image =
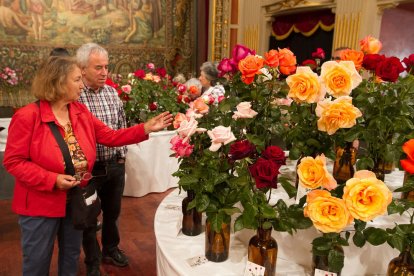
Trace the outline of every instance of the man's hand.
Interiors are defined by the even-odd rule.
[[[146,122],[144,124],[144,129],[146,134],[148,134],[152,132],[156,132],[161,130],[167,127],[171,124],[173,120],[172,115],[167,111],[157,116],[152,118]]]

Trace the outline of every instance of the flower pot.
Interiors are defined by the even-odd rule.
[[[353,177],[355,171],[353,166],[356,160],[356,156],[357,150],[353,147],[351,142],[347,142],[344,148],[338,147],[336,151],[336,159],[334,163],[333,172],[333,176],[338,183],[341,184],[345,183],[349,179]]]
[[[387,272],[387,276],[403,276],[414,275],[414,262],[412,257],[410,253],[410,247],[406,247],[408,248],[402,252],[399,256],[391,260],[388,266]]]
[[[202,214],[201,212],[197,212],[196,208],[192,208],[188,210],[188,205],[195,197],[195,192],[192,190],[188,190],[187,193],[187,197],[183,199],[182,204],[182,211],[183,215],[182,224],[182,231],[184,235],[190,236],[194,236],[199,235],[202,231]]]
[[[317,269],[325,271],[333,272],[337,274],[337,276],[341,276],[341,271],[342,269],[338,271],[333,271],[335,270],[329,267],[328,257],[328,251],[326,255],[318,254],[314,252],[312,254],[312,270],[311,275],[314,276],[315,274],[315,269]],[[342,247],[343,246],[338,245],[334,247],[334,253],[338,256],[342,256],[343,259],[344,257],[344,251]]]
[[[219,232],[215,232],[211,227],[211,222],[207,219],[206,221],[205,240],[205,255],[208,260],[214,262],[222,262],[227,260],[229,254],[230,238],[230,224],[223,223]]]
[[[265,267],[264,276],[274,276],[276,269],[276,263],[278,250],[278,246],[276,240],[271,236],[272,228],[268,229],[258,228],[257,230],[257,234],[250,239],[248,249],[248,259],[249,261],[259,265]]]

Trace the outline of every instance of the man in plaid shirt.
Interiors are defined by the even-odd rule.
[[[96,187],[101,200],[103,214],[102,231],[102,253],[96,237],[96,229],[95,227],[84,230],[83,241],[83,247],[85,255],[85,262],[87,266],[87,275],[93,276],[101,275],[99,270],[101,258],[104,262],[123,267],[128,265],[128,259],[124,253],[118,247],[120,241],[120,237],[117,225],[117,221],[121,210],[121,200],[123,193],[125,182],[125,163],[126,147],[112,148],[97,144],[97,157],[92,174],[99,177],[92,178],[93,183]],[[85,87],[79,101],[87,106],[90,111],[100,120],[113,129],[126,128],[126,119],[122,103],[118,96],[117,91],[112,87],[105,84],[108,74],[108,52],[100,46],[94,43],[88,43],[81,46],[77,51],[76,56],[81,68]]]

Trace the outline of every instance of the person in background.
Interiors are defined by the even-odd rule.
[[[69,149],[76,175],[91,173],[96,159],[96,142],[111,147],[137,143],[146,140],[150,132],[158,131],[171,124],[172,116],[166,112],[142,124],[126,129],[113,130],[97,118],[82,104],[77,101],[84,87],[81,71],[75,59],[68,57],[51,56],[41,65],[32,82],[32,92],[39,101],[20,108],[13,116],[10,124],[3,164],[7,171],[16,178],[11,209],[19,215],[18,219],[21,231],[21,243],[23,254],[23,275],[48,275],[55,242],[57,238],[59,252],[58,261],[58,275],[77,276],[80,251],[83,231],[75,229],[72,223],[70,198],[67,193],[72,188],[78,185],[82,187],[89,185],[87,180],[78,181],[74,175],[66,175],[62,152],[49,126],[49,122],[56,124]]]
[[[191,100],[192,101],[199,97],[200,97],[201,93],[202,87],[200,80],[196,78],[192,78],[188,80],[183,84],[187,87],[188,95],[188,96]]]
[[[204,62],[200,68],[200,74],[199,79],[201,83],[203,92],[201,96],[201,97],[205,98],[206,97],[212,98],[214,99],[214,103],[218,103],[220,98],[224,97],[224,95],[225,91],[223,86],[217,82],[218,78],[218,71],[216,66],[211,62]]]
[[[83,247],[85,255],[85,263],[87,267],[87,275],[93,276],[101,275],[99,270],[101,261],[117,266],[123,267],[128,265],[128,258],[119,247],[120,240],[120,236],[117,223],[121,210],[121,203],[125,182],[125,165],[126,147],[110,148],[101,144],[97,144],[97,161],[93,169],[93,174],[102,175],[106,176],[96,177],[91,180],[97,189],[98,194],[101,200],[102,216],[102,233],[101,237],[102,251],[98,242],[95,228],[85,229],[83,237]],[[88,108],[95,116],[113,129],[118,129],[126,127],[126,118],[122,102],[118,96],[117,91],[112,87],[105,84],[108,76],[108,53],[104,48],[97,44],[93,43],[88,43],[83,45],[77,50],[76,57],[81,67],[82,73],[82,79],[85,86],[79,100],[80,102],[85,104]]]
[[[57,47],[57,48],[52,49],[49,55],[50,56],[70,56],[70,55],[66,48]]]
[[[331,60],[340,61],[341,59],[341,54],[344,50],[351,49],[348,47],[339,47],[335,49],[332,54]]]

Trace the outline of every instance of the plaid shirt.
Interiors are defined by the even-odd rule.
[[[78,102],[85,104],[90,111],[100,120],[112,129],[126,128],[126,118],[122,102],[118,96],[117,92],[113,87],[106,85],[96,91],[90,88],[85,85]],[[125,146],[121,147],[108,147],[98,144],[97,145],[97,161],[108,161],[115,160],[118,158],[125,158],[127,150]]]

